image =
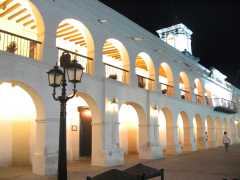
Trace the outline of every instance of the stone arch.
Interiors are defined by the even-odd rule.
[[[45,144],[45,134],[43,134],[45,130],[43,126],[38,123],[45,119],[45,111],[43,102],[41,98],[35,90],[30,86],[20,81],[13,80],[11,81],[0,82],[0,87],[3,87],[1,94],[2,95],[1,99],[6,98],[6,101],[3,101],[5,107],[1,107],[2,112],[0,112],[0,121],[4,119],[1,126],[4,130],[5,131],[1,131],[0,136],[4,137],[4,138],[4,142],[8,141],[8,143],[3,146],[5,147],[1,153],[5,159],[1,159],[0,162],[1,165],[32,165],[34,171],[35,167],[39,166],[39,162],[34,158],[35,154],[43,153]],[[10,140],[7,140],[6,137],[11,138]],[[0,137],[0,141],[3,139]],[[3,128],[4,124],[5,128]],[[5,121],[8,120],[8,122]],[[21,151],[18,150],[21,149]]]
[[[236,137],[236,127],[235,120],[234,119],[230,119],[229,122],[230,131],[229,135],[232,141],[232,143],[235,143],[237,135]]]
[[[58,60],[62,54],[62,53],[66,51],[70,53],[71,57],[71,59],[76,59],[84,68],[84,72],[89,73],[87,74],[93,75],[94,71],[94,66],[95,48],[94,41],[91,33],[85,25],[81,22],[75,19],[63,19],[58,25],[56,33],[56,46],[58,49]]]
[[[45,27],[44,23],[43,18],[36,6],[32,2],[28,0],[11,0],[13,1],[6,0],[2,0],[0,5],[1,13],[0,23],[1,35],[1,39],[5,40],[0,42],[0,50],[26,57],[31,58],[36,60],[40,60],[42,56],[43,47],[45,31]]]
[[[97,161],[97,160],[102,157],[98,157],[100,151],[102,146],[101,131],[94,125],[102,121],[100,109],[98,107],[96,102],[94,98],[88,94],[84,92],[78,91],[76,95],[73,99],[69,100],[67,104],[67,129],[68,143],[67,145],[69,160],[79,160],[80,157],[83,156],[91,157],[92,163]],[[81,149],[83,144],[87,146],[88,145],[87,149]],[[83,135],[90,141],[83,141]],[[84,121],[90,121],[87,125]],[[86,125],[87,127],[89,129],[86,129]]]
[[[212,106],[213,105],[212,100],[212,92],[211,87],[207,84],[205,84],[205,94],[204,92],[205,100],[207,105]]]
[[[223,129],[221,119],[218,117],[217,117],[215,122],[216,136],[216,144],[217,146],[221,146],[222,144]]]
[[[161,86],[161,90],[163,94],[167,94],[169,96],[173,96],[174,94],[174,80],[172,71],[171,67],[166,63],[165,62],[161,63],[161,64],[159,68],[159,81]]]
[[[189,79],[187,74],[185,73],[187,72],[180,72],[179,77],[179,86],[181,98],[187,100],[187,101],[191,101],[192,100],[191,93],[191,88]]]
[[[164,152],[167,154],[175,154],[176,152],[176,151],[175,134],[174,132],[175,128],[174,124],[173,119],[172,113],[169,108],[165,107],[164,107],[160,109],[158,117],[159,130],[160,140],[161,145],[164,149]]]
[[[209,115],[208,114],[206,121],[206,129],[208,136],[208,147],[214,147],[215,143],[215,133],[214,122],[211,116]]]
[[[119,119],[120,125],[119,129],[120,147],[126,151],[126,147],[123,146],[123,144],[121,144],[121,140],[125,134],[126,135],[127,134],[127,138],[125,137],[125,144],[127,140],[128,145],[130,144],[130,147],[128,146],[127,149],[131,148],[131,149],[130,153],[128,150],[127,155],[128,153],[139,154],[140,156],[141,150],[141,145],[142,147],[145,141],[146,141],[147,135],[142,126],[140,125],[146,123],[146,117],[145,112],[141,105],[138,104],[134,102],[125,102],[120,108],[119,115]],[[125,108],[130,108],[131,112],[135,113],[133,114],[135,115],[129,116],[127,111],[121,112],[123,106],[127,107]],[[128,123],[133,119],[130,119],[134,117],[135,121],[129,128],[128,126],[129,124]],[[124,121],[126,126],[125,128],[125,126],[122,128],[121,129],[121,124],[122,126]],[[120,131],[124,128],[125,132],[127,129],[127,133],[122,132]],[[123,116],[120,115],[120,113],[123,113]],[[136,118],[137,116],[137,120]]]
[[[201,80],[197,78],[197,79],[194,80],[194,90],[195,100],[197,104],[203,104],[204,102],[203,92],[203,88]]]
[[[155,68],[153,62],[151,58],[147,53],[143,52],[142,52],[137,55],[135,65],[135,71],[138,78],[138,85],[140,88],[144,88],[150,90],[154,89],[155,87]]]
[[[106,40],[103,46],[103,62],[105,65],[105,72],[106,78],[110,78],[115,79],[119,81],[124,83],[128,83],[130,78],[130,72],[129,74],[130,68],[130,62],[128,52],[124,45],[118,40],[116,39],[111,38]]]
[[[186,112],[183,111],[179,113],[177,122],[178,132],[178,136],[179,144],[182,145],[183,151],[192,151],[191,140],[191,131],[190,122],[188,116]]]
[[[237,136],[239,140],[240,138],[240,123],[238,119],[237,128]]]
[[[200,115],[201,114],[196,114],[193,120],[194,132],[195,141],[198,149],[202,149],[204,145],[203,138],[204,131],[202,119]]]
[[[226,118],[224,118],[223,125],[223,127],[224,131],[228,132],[228,122]]]

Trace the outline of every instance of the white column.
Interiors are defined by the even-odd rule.
[[[118,110],[118,104],[116,103],[112,104],[110,100],[106,100],[106,103],[105,116],[103,124],[104,132],[103,131],[104,137],[104,145],[103,154],[100,155],[102,159],[102,161],[97,164],[96,163],[93,165],[110,166],[114,166],[123,164],[124,160],[123,151],[120,149],[119,144],[119,131]]]

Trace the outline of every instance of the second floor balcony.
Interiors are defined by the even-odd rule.
[[[57,46],[58,52],[58,61],[59,61],[61,56],[63,52],[66,52],[70,54],[72,61],[73,59],[78,61],[78,63],[79,63],[83,66],[84,70],[84,72],[90,74],[90,69],[92,62],[93,64],[93,59],[84,55],[80,54],[76,52],[71,52],[73,51],[68,50],[58,47]]]
[[[154,82],[156,82],[152,79],[147,77],[145,77],[141,75],[139,75],[137,74],[138,83],[138,87],[141,88],[149,90],[152,90],[154,87]]]
[[[237,113],[238,111],[237,107],[235,102],[222,98],[214,98],[213,97],[212,102],[214,108],[214,112],[215,111],[226,113],[233,114],[233,113]]]
[[[38,60],[40,59],[40,55],[42,43],[38,41],[25,37],[12,33],[2,30],[0,30],[0,50],[5,52],[22,56],[36,60]]]
[[[105,67],[105,71],[106,77],[107,78],[119,81],[120,82],[126,83],[128,82],[129,72],[129,71],[119,67],[117,67],[113,65],[104,63]]]

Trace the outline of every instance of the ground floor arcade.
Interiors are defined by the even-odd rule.
[[[236,116],[224,116],[220,113],[204,114],[200,112],[191,112],[183,108],[176,110],[175,106],[170,104],[164,106],[148,103],[145,107],[143,104],[136,101],[110,97],[105,97],[103,102],[104,106],[99,105],[99,100],[90,94],[80,90],[75,97],[68,102],[67,107],[67,153],[69,161],[73,161],[85,159],[89,159],[92,165],[105,166],[119,165],[127,161],[129,157],[133,156],[142,159],[159,159],[170,154],[177,154],[215,147],[222,146],[222,134],[226,130],[234,143],[239,142],[240,136],[240,125]],[[0,98],[4,100],[0,102],[0,124],[1,128],[0,137],[0,143],[2,148],[0,148],[0,166],[15,166],[32,165],[33,171],[38,174],[49,174],[50,171],[45,171],[41,170],[43,166],[49,169],[53,172],[56,167],[56,158],[58,153],[50,150],[57,150],[58,134],[57,116],[54,122],[48,122],[44,121],[46,114],[43,100],[35,90],[26,84],[16,81],[2,82],[0,85]],[[49,152],[53,153],[51,162],[51,156],[45,159],[38,158]]]

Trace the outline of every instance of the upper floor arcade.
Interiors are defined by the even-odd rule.
[[[75,18],[63,17],[56,27],[55,34],[55,47],[58,53],[56,59],[60,59],[61,53],[67,52],[71,55],[72,59],[76,59],[84,68],[84,72],[94,78],[96,77],[95,72],[100,61],[103,67],[102,78],[109,80],[114,80],[128,86],[136,85],[138,87],[147,91],[159,91],[162,95],[180,99],[186,102],[193,103],[200,105],[214,106],[216,110],[221,109],[216,107],[224,107],[231,110],[236,111],[236,106],[234,100],[234,87],[224,87],[215,82],[215,77],[204,78],[204,74],[210,73],[212,71],[202,72],[202,75],[181,65],[187,63],[182,56],[176,56],[184,63],[180,64],[175,63],[173,59],[162,58],[162,54],[151,53],[148,48],[145,49],[140,46],[138,42],[134,42],[135,53],[131,50],[128,40],[121,39],[110,33],[111,37],[106,38],[99,49],[99,36],[92,34],[93,29],[85,25],[81,18]],[[39,9],[31,2],[27,0],[0,0],[0,50],[20,57],[23,56],[42,64],[42,57],[44,53],[44,43],[50,39],[45,38],[45,31],[49,25],[45,23]],[[148,41],[142,41],[147,46],[152,44]],[[99,34],[104,34],[103,29],[98,29]],[[175,50],[168,49],[170,53],[176,54]],[[101,52],[101,56],[96,57],[96,52]],[[141,39],[136,39],[134,41],[141,41]],[[199,69],[197,64],[195,69]]]

